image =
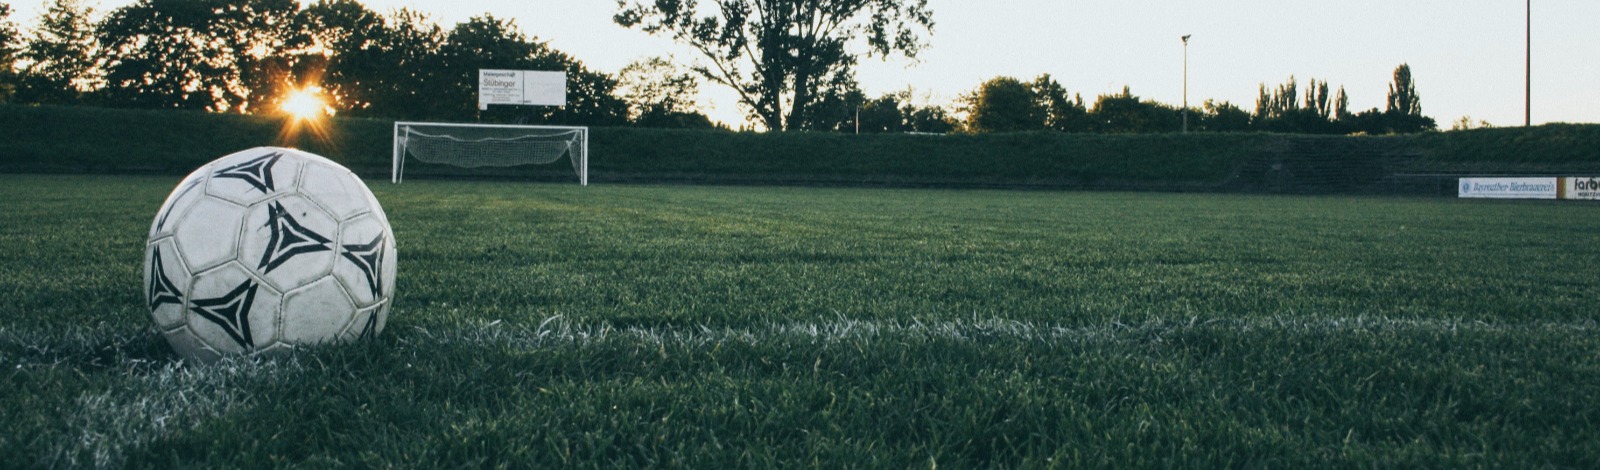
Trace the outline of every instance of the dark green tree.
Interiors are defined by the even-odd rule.
[[[670,37],[697,50],[711,64],[694,68],[707,80],[733,89],[750,115],[771,131],[815,127],[830,121],[854,91],[853,74],[847,73],[859,55],[886,57],[897,54],[913,59],[926,45],[920,33],[933,31],[932,13],[925,0],[717,0],[703,7],[699,0],[617,0],[618,12],[614,17],[616,24]],[[849,50],[856,43],[867,46],[863,53]],[[813,113],[825,113],[828,117],[807,117]]]
[[[432,90],[443,76],[444,62],[440,50],[446,38],[444,30],[425,15],[414,10],[400,9],[385,18],[385,26],[368,46],[346,52],[338,59],[346,77],[332,77],[333,88],[362,94],[353,97],[352,115],[419,120],[424,119],[442,119],[435,116],[435,110],[445,106],[448,100]]]
[[[1407,115],[1421,115],[1421,100],[1417,93],[1408,64],[1401,64],[1393,71],[1393,81],[1389,86],[1386,112]]]
[[[1395,69],[1387,97],[1387,107],[1384,114],[1388,123],[1388,131],[1395,133],[1415,133],[1437,129],[1436,121],[1423,115],[1421,101],[1412,79],[1412,74],[1408,64],[1403,63]]]
[[[17,101],[44,104],[71,104],[80,102],[84,92],[95,88],[94,65],[95,50],[94,27],[91,21],[92,9],[79,0],[54,0],[41,17],[21,55],[28,63],[22,72],[22,85],[18,91]]]
[[[376,59],[386,56],[383,42],[389,33],[384,17],[370,10],[355,0],[320,0],[300,11],[296,19],[297,27],[305,36],[297,43],[301,46],[286,63],[289,77],[281,82],[299,87],[319,86],[328,98],[330,106],[339,112],[355,115],[370,113],[375,94],[386,76],[403,72]]]
[[[1272,132],[1314,134],[1336,134],[1349,132],[1338,119],[1348,114],[1348,100],[1341,87],[1337,96],[1330,96],[1331,84],[1311,78],[1302,96],[1296,78],[1291,76],[1288,81],[1271,91],[1263,83],[1257,103],[1257,110],[1252,119],[1252,126],[1258,130]]]
[[[859,113],[860,133],[899,133],[908,131],[907,120],[902,104],[906,97],[903,93],[890,93],[875,99],[866,101],[861,107]]]
[[[1256,107],[1256,111],[1252,118],[1252,125],[1259,130],[1275,132],[1294,132],[1292,121],[1301,111],[1298,88],[1298,83],[1295,77],[1291,76],[1288,81],[1271,90],[1264,84],[1260,84]]]
[[[1145,101],[1132,94],[1126,85],[1120,94],[1098,96],[1090,115],[1094,125],[1093,130],[1102,133],[1135,133],[1172,132],[1181,129],[1181,109],[1152,101]]]
[[[907,130],[911,132],[924,133],[945,134],[955,131],[957,127],[957,121],[944,108],[937,106],[923,106],[909,105],[905,110]]]
[[[97,44],[103,55],[100,62],[107,81],[100,97],[107,105],[152,108],[176,108],[249,112],[252,95],[251,84],[263,82],[271,58],[286,50],[294,38],[294,18],[299,6],[294,0],[141,0],[136,3],[114,10],[97,29]]]
[[[1334,118],[1342,123],[1348,120],[1354,116],[1349,109],[1349,98],[1343,86],[1338,89],[1334,102]]]
[[[1378,135],[1393,134],[1394,132],[1390,125],[1389,115],[1378,108],[1370,108],[1370,109],[1352,114],[1349,118],[1341,121],[1342,128],[1348,133],[1357,134]]]
[[[952,132],[957,125],[943,108],[931,105],[919,106],[914,103],[915,91],[909,88],[898,92],[887,93],[875,99],[867,100],[860,106],[858,116],[860,133],[935,133],[942,134]],[[842,129],[848,133],[855,129]]]
[[[1031,84],[1035,100],[1043,115],[1043,128],[1065,132],[1087,132],[1091,126],[1087,109],[1081,96],[1069,97],[1066,89],[1049,75],[1045,74],[1036,78]]]
[[[817,87],[816,95],[805,112],[794,116],[797,120],[787,121],[790,130],[826,131],[840,132],[853,131],[856,118],[855,113],[867,100],[865,93],[859,88],[852,69],[844,68],[834,72],[829,79]]]
[[[643,127],[674,128],[711,128],[715,126],[702,111],[696,99],[699,93],[699,78],[690,71],[685,70],[669,59],[654,57],[630,63],[617,73],[617,95],[628,105],[630,122]]]
[[[968,131],[976,133],[1011,132],[1043,130],[1045,126],[1046,112],[1031,85],[1014,78],[1001,76],[991,79],[981,84],[976,91],[963,97],[964,109],[967,114],[966,127]]]
[[[1333,115],[1332,103],[1330,99],[1329,90],[1329,84],[1325,81],[1319,81],[1313,78],[1310,82],[1305,95],[1306,110],[1312,115],[1323,121],[1329,121]]]
[[[1245,132],[1250,130],[1251,118],[1250,113],[1226,101],[1218,102],[1208,99],[1203,103],[1198,130],[1217,132]]]
[[[0,103],[8,103],[16,88],[18,79],[14,69],[18,50],[19,35],[15,25],[10,21],[11,7],[5,3],[0,3]]]

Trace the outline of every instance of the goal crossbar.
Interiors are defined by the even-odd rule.
[[[574,126],[524,125],[423,122],[396,121],[394,125],[393,142],[392,183],[402,183],[405,164],[408,156],[424,162],[469,168],[486,167],[504,167],[528,164],[545,164],[557,161],[564,157],[570,160],[581,184],[586,186],[588,181],[588,128]]]

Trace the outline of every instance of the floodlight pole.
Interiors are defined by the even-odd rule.
[[[1525,71],[1526,75],[1525,80],[1525,127],[1531,127],[1531,0],[1527,0],[1526,5],[1527,10],[1526,15],[1526,57]]]
[[[1182,115],[1183,117],[1182,132],[1187,133],[1188,127],[1188,113],[1189,111],[1187,101],[1187,48],[1191,35],[1185,35],[1181,37],[1183,44],[1183,110]]]

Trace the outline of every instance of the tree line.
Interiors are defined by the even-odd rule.
[[[1263,84],[1253,113],[1227,102],[1209,101],[1188,110],[1134,96],[1130,91],[1100,96],[1090,105],[1046,74],[1028,81],[1003,76],[988,80],[950,106],[915,104],[911,90],[870,98],[859,87],[852,70],[860,57],[917,56],[934,24],[925,2],[910,0],[857,0],[821,3],[798,0],[720,0],[703,9],[696,0],[618,2],[617,25],[667,36],[700,52],[702,60],[687,68],[668,58],[642,59],[613,74],[589,69],[579,60],[523,33],[512,21],[484,13],[445,29],[423,14],[406,8],[380,15],[355,0],[318,0],[302,8],[297,0],[141,0],[99,16],[82,0],[51,0],[35,25],[24,33],[9,20],[10,6],[0,1],[0,103],[85,105],[261,114],[274,112],[289,91],[313,87],[326,97],[330,110],[342,116],[424,120],[481,121],[665,127],[716,127],[693,99],[704,81],[734,90],[748,119],[765,129],[847,132],[995,132],[1040,131],[1127,133],[1177,131],[1188,113],[1190,130],[1223,132],[1252,131],[1341,134],[1418,132],[1435,128],[1433,120],[1424,116],[1406,64],[1396,68],[1386,108],[1351,112],[1342,87],[1330,98],[1328,83],[1311,80],[1303,94],[1294,78],[1272,89]],[[568,77],[568,107],[476,107],[477,69],[565,70]],[[849,44],[867,44],[865,51],[848,50]]]
[[[1401,64],[1394,70],[1385,109],[1372,108],[1356,112],[1349,110],[1348,96],[1342,86],[1330,97],[1330,83],[1311,79],[1302,93],[1295,77],[1271,89],[1263,83],[1253,113],[1226,101],[1207,100],[1200,106],[1186,109],[1134,96],[1126,86],[1120,94],[1100,95],[1090,107],[1080,95],[1068,96],[1066,89],[1047,74],[1026,82],[1010,77],[998,77],[985,82],[975,91],[960,98],[967,118],[961,123],[969,132],[1008,132],[1050,130],[1066,132],[1129,133],[1172,132],[1183,128],[1186,112],[1189,130],[1219,132],[1264,132],[1318,134],[1398,134],[1424,132],[1438,128],[1434,120],[1422,114],[1421,103],[1407,64]]]
[[[216,112],[271,113],[290,90],[316,87],[338,115],[404,119],[560,122],[588,125],[623,125],[632,122],[674,122],[681,126],[711,126],[710,121],[689,102],[667,100],[670,88],[627,87],[617,76],[589,69],[582,62],[522,33],[512,21],[484,13],[446,30],[421,13],[406,8],[382,15],[353,0],[319,0],[303,8],[294,0],[142,0],[111,11],[95,22],[94,13],[82,0],[53,0],[26,38],[7,19],[10,7],[0,2],[0,101],[29,104],[83,104],[114,107],[200,110]],[[481,112],[476,109],[477,70],[483,68],[566,71],[569,103],[564,108],[497,107]],[[657,68],[644,73],[667,74],[666,81],[688,79],[679,86],[697,86],[694,77]],[[634,79],[660,81],[661,76],[651,75]]]

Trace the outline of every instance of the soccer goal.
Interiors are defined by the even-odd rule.
[[[582,185],[588,185],[588,162],[587,155],[588,127],[472,124],[415,122],[396,122],[394,126],[392,183],[402,182],[406,159],[411,158],[424,163],[447,165],[465,168],[504,167],[555,163],[565,158],[570,161]]]

